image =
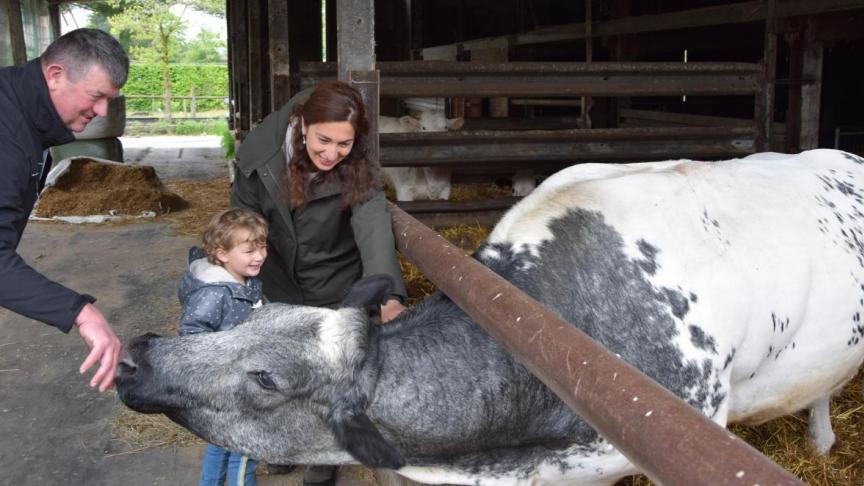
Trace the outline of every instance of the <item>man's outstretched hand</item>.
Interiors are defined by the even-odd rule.
[[[122,344],[100,311],[91,304],[86,304],[75,319],[75,325],[81,337],[91,349],[89,354],[80,367],[79,372],[83,374],[99,361],[100,365],[90,382],[91,387],[98,386],[100,392],[106,391],[114,385],[115,370],[120,358],[122,348]]]

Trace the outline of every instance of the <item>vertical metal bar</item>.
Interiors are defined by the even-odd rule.
[[[654,481],[666,485],[736,484],[804,485],[800,481],[728,431],[712,422],[642,373],[608,351],[573,325],[562,319],[394,205],[389,204],[397,248],[446,294],[605,438]]]

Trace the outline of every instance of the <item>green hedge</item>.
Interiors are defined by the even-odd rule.
[[[169,69],[172,85],[172,96],[189,96],[193,87],[197,96],[219,96],[219,99],[197,99],[197,111],[203,111],[228,109],[222,100],[228,96],[228,67],[224,64],[170,64]],[[130,68],[127,82],[123,89],[123,93],[127,96],[127,112],[161,110],[162,100],[128,99],[128,96],[141,95],[149,95],[153,96],[162,95],[162,71],[161,65],[154,63],[132,63]],[[182,107],[182,100],[173,100],[172,111],[180,111]],[[187,110],[189,104],[187,99]]]

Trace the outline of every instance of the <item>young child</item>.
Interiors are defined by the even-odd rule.
[[[179,297],[183,310],[179,330],[180,335],[228,330],[242,323],[252,310],[262,305],[261,281],[256,278],[267,255],[266,243],[268,228],[266,221],[256,213],[241,209],[230,209],[221,212],[212,219],[202,236],[203,248],[193,247],[189,255],[189,266],[180,283]],[[250,486],[255,486],[256,462],[210,443],[207,448],[202,466],[200,486],[222,486],[227,476],[229,486],[243,484]]]

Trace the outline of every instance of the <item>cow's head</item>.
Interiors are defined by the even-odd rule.
[[[460,117],[454,118],[446,118],[445,111],[440,109],[435,110],[425,110],[420,113],[419,118],[419,129],[423,132],[432,132],[455,131],[460,130],[464,124],[464,118]]]
[[[118,366],[116,381],[121,400],[132,409],[144,413],[162,413],[207,440],[252,457],[274,463],[334,464],[357,461],[372,467],[400,468],[404,462],[399,452],[386,441],[365,414],[366,398],[362,390],[361,365],[366,357],[369,320],[366,308],[382,302],[391,294],[392,282],[387,276],[371,276],[354,285],[338,310],[271,303],[254,312],[244,324],[229,331],[177,337],[142,336],[130,341],[122,363]]]

